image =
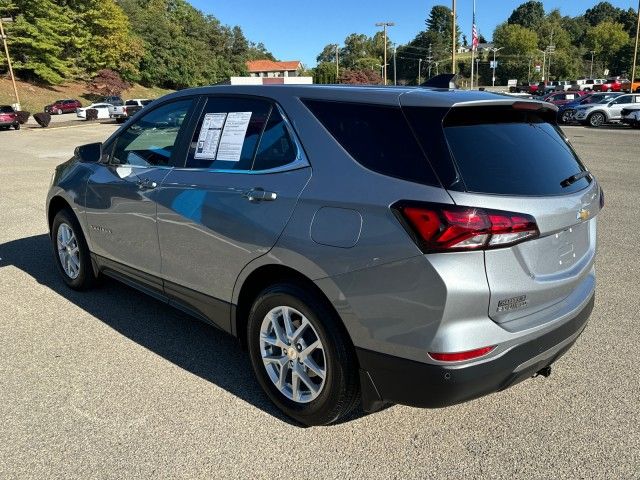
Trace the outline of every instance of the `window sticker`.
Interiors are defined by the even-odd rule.
[[[252,112],[232,112],[228,113],[220,141],[216,157],[216,160],[223,161],[238,162],[240,159],[247,129],[251,118]]]
[[[207,113],[204,117],[197,144],[194,158],[199,159],[215,159],[219,144],[223,126],[227,117],[227,113]]]

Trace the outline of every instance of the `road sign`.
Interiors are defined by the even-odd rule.
[[[498,63],[497,59],[496,61],[491,60],[490,63],[490,68],[492,69],[497,68],[498,64]]]
[[[539,73],[540,71],[541,73],[541,66],[540,64],[536,64],[535,67],[535,72]]]

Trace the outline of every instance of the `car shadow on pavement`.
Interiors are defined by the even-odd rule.
[[[3,268],[12,265],[28,274],[41,284],[49,288],[128,338],[182,368],[220,387],[282,421],[295,426],[301,426],[282,414],[268,399],[255,379],[248,356],[240,347],[237,340],[214,327],[201,322],[167,305],[116,281],[106,278],[94,291],[78,292],[68,288],[60,278],[52,259],[48,235],[43,234],[0,244],[0,276]],[[357,413],[344,421],[355,419],[362,415]]]

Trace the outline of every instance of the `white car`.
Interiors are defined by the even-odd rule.
[[[109,109],[113,105],[105,103],[97,103],[81,108],[77,108],[77,117],[86,119],[86,111],[89,109],[93,109],[97,110],[98,114],[97,119],[106,119],[110,118]]]

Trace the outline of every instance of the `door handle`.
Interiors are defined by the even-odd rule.
[[[277,199],[277,193],[275,192],[266,191],[260,187],[256,187],[243,194],[244,197],[251,202],[269,201],[273,201]]]
[[[137,181],[137,183],[138,187],[142,190],[144,190],[153,189],[157,187],[157,183],[148,179],[141,179]]]

